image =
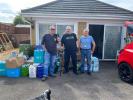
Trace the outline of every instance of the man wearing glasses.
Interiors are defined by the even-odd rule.
[[[56,58],[57,51],[57,47],[58,39],[57,34],[54,33],[56,33],[56,29],[55,26],[50,26],[49,30],[50,30],[48,34],[46,34],[43,36],[41,44],[42,44],[45,52],[45,55],[44,60],[45,58],[44,65],[44,78],[43,76],[42,81],[44,81],[49,77],[47,76],[54,77],[55,77],[54,70],[54,65]]]

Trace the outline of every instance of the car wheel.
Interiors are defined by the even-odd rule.
[[[118,67],[118,71],[120,79],[126,82],[131,83],[133,82],[133,71],[129,64],[125,63],[121,63]]]

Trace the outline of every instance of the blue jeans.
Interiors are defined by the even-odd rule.
[[[54,68],[56,57],[56,55],[51,55],[50,53],[46,52],[45,51],[44,60],[44,76],[48,77],[46,76],[51,75],[55,74],[54,73]]]
[[[83,72],[84,72],[84,66],[86,62],[85,63],[85,59],[87,59],[87,72],[90,72],[91,62],[91,50],[87,49],[89,50],[85,49],[81,49],[81,62],[80,71]]]

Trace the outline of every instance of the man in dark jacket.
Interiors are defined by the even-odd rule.
[[[43,76],[42,80],[46,80],[48,77],[48,76],[55,77],[54,72],[54,64],[56,59],[57,47],[57,43],[58,39],[56,34],[54,33],[56,33],[56,29],[55,26],[50,26],[50,32],[49,33],[44,35],[42,41],[41,45],[42,44],[43,45],[45,53],[45,57],[43,58],[45,58],[44,65],[44,78]]]
[[[70,58],[72,59],[73,69],[74,74],[77,74],[77,58],[76,54],[77,50],[77,39],[76,34],[72,32],[72,30],[70,26],[68,26],[67,25],[66,30],[61,40],[62,47],[64,48],[64,66],[65,70],[64,73],[68,73],[69,71],[69,66],[68,68],[69,64]]]

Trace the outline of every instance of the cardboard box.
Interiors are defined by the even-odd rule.
[[[16,59],[17,59],[19,64],[22,65],[26,62],[25,61],[23,57],[16,57]]]
[[[15,68],[19,67],[23,64],[24,64],[25,61],[23,57],[16,57],[12,58],[8,60],[6,60],[6,67],[11,68]]]

